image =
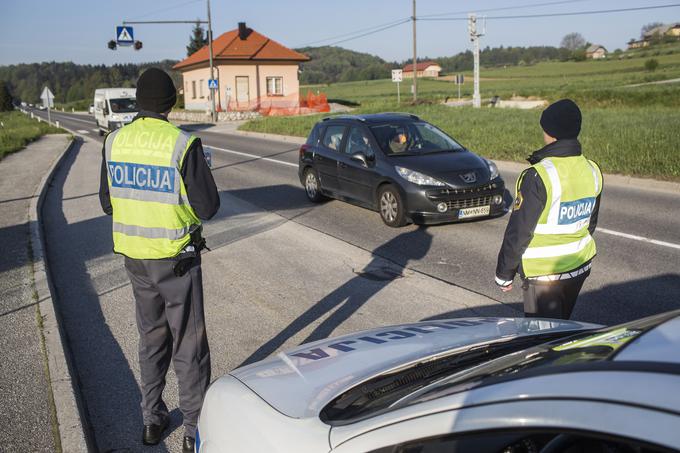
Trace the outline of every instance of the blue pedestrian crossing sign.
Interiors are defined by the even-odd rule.
[[[208,88],[211,89],[218,89],[218,83],[217,79],[209,79],[208,82]]]
[[[116,26],[116,38],[117,44],[122,45],[130,45],[134,43],[133,27],[127,26]]]

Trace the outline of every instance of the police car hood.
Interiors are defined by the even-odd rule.
[[[290,417],[303,418],[318,416],[320,412],[331,400],[360,383],[387,372],[437,356],[463,351],[473,346],[525,336],[590,329],[598,326],[573,321],[501,318],[466,318],[433,321],[399,325],[364,331],[331,339],[312,342],[278,354],[261,361],[235,370],[230,373],[277,410]]]

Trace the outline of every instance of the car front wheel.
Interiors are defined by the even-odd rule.
[[[304,178],[304,185],[306,194],[309,200],[313,202],[321,202],[324,198],[320,191],[320,186],[316,171],[311,168],[305,169]]]
[[[400,195],[396,188],[390,185],[382,187],[379,193],[379,211],[382,219],[385,224],[394,228],[403,226],[407,223],[404,204]]]

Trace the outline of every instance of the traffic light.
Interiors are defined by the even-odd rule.
[[[133,45],[134,49],[134,50],[138,50],[142,49],[143,46],[141,41],[135,41]]]
[[[115,40],[110,40],[107,45],[110,50],[116,50],[117,46],[117,44]]]

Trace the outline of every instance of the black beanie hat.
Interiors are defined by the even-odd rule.
[[[548,106],[542,113],[540,120],[540,124],[543,130],[549,135],[557,139],[572,139],[577,138],[581,129],[582,117],[581,112],[575,102],[569,99],[562,99]]]
[[[137,87],[136,96],[137,102],[141,109],[157,113],[164,113],[170,111],[176,102],[176,89],[170,76],[160,69],[152,67],[143,72],[137,80]]]

